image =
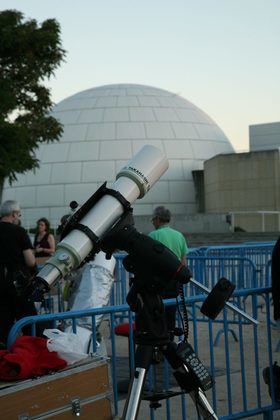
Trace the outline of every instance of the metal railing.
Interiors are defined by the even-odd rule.
[[[243,258],[251,261],[254,265],[256,270],[257,276],[257,282],[258,286],[262,287],[265,283],[266,274],[266,267],[271,258],[272,251],[274,246],[275,242],[265,242],[263,243],[257,243],[234,245],[212,246],[206,247],[202,247],[198,250],[196,250],[196,253],[202,256],[208,257],[239,258]],[[188,255],[188,260],[193,258],[197,255]]]
[[[235,284],[238,289],[268,286],[270,285],[270,277],[269,264],[274,242],[257,243],[234,245],[212,246],[205,246],[197,248],[192,248],[187,256],[187,261],[195,279],[208,287],[213,287],[220,277],[226,277]],[[125,304],[129,285],[129,275],[124,268],[122,263],[127,253],[122,252],[114,255],[116,259],[115,278],[114,286],[111,294],[110,301],[110,306]],[[50,298],[50,312],[58,307],[58,311],[63,311],[65,307],[62,298],[62,294],[58,284],[58,292],[59,298],[56,306],[53,305],[51,295]],[[191,295],[198,292],[191,286]]]
[[[207,256],[192,256],[188,257],[188,265],[195,279],[206,286],[212,289],[217,282],[219,278],[224,277],[228,278],[231,282],[235,284],[237,289],[254,288],[258,286],[257,281],[257,269],[254,263],[248,258],[243,257],[211,256],[205,255]]]
[[[230,215],[231,219],[231,227],[232,231],[234,231],[236,224],[236,216],[250,217],[259,217],[259,226],[261,226],[261,230],[262,232],[266,232],[266,223],[267,217],[271,216],[275,216],[277,221],[278,229],[280,232],[280,211],[275,211],[263,210],[257,211],[251,210],[253,211],[241,211],[229,212],[228,214]]]
[[[194,278],[205,286],[211,289],[221,277],[225,277],[235,284],[237,289],[263,287],[271,285],[270,274],[270,255],[266,250],[261,262],[258,262],[258,267],[247,252],[247,256],[235,256],[230,253],[229,257],[225,253],[224,248],[214,247],[214,252],[207,252],[206,255],[188,255],[187,261]],[[115,278],[110,298],[110,306],[122,305],[126,303],[126,296],[129,289],[129,283],[130,275],[123,266],[123,260],[127,254],[123,253],[115,254],[116,261]],[[57,296],[55,305],[53,295],[50,294],[46,296],[46,303],[48,306],[44,312],[53,312],[55,311],[62,312],[66,306],[63,300],[63,295],[59,281],[56,286],[57,292]],[[190,284],[185,287],[185,293],[190,296],[201,293],[195,286]],[[231,251],[236,249],[240,252],[239,248],[235,248],[229,247]]]
[[[274,395],[270,399],[267,386],[262,379],[262,370],[269,365],[272,370],[273,358],[273,339],[270,326],[270,311],[269,288],[260,288],[256,289],[238,290],[235,294],[235,301],[239,302],[246,297],[247,308],[255,318],[257,314],[257,297],[261,295],[264,299],[265,305],[265,311],[259,314],[259,326],[244,323],[239,316],[235,326],[230,325],[227,309],[214,321],[202,319],[199,313],[199,307],[205,296],[198,295],[185,298],[189,314],[189,339],[200,358],[210,371],[215,380],[215,384],[211,391],[207,391],[207,397],[221,420],[244,418],[261,414],[268,417],[272,416],[272,412],[280,407],[275,401]],[[120,314],[126,312],[130,325],[130,334],[129,338],[132,342],[132,324],[133,316],[127,305],[121,305],[84,311],[66,312],[54,314],[28,317],[22,319],[13,326],[8,339],[9,347],[14,342],[22,327],[30,324],[34,335],[36,331],[36,324],[44,322],[52,322],[54,327],[59,323],[71,324],[74,332],[82,317],[91,317],[92,323],[93,351],[95,351],[97,334],[95,324],[95,318],[97,314],[103,314],[105,318],[104,324],[106,327],[103,332],[106,340],[107,350],[110,359],[114,401],[114,415],[120,412],[122,398],[118,391],[118,382],[122,379],[129,379],[129,364],[133,367],[134,359],[133,346],[130,346],[131,353],[128,358],[127,348],[120,344],[121,337],[116,337],[114,330]],[[187,419],[196,418],[196,413],[193,403],[186,394],[165,401],[159,410],[150,409],[147,400],[141,403],[139,420],[144,418],[157,419]],[[179,390],[168,365],[164,362],[164,374],[158,378],[157,384],[162,390],[173,389]],[[214,335],[222,323],[225,334],[218,348],[214,346]],[[234,328],[238,341],[233,340],[230,329]],[[149,374],[149,387],[153,390],[152,374]],[[173,300],[167,300],[166,305],[174,304]],[[121,377],[122,369],[126,377]]]

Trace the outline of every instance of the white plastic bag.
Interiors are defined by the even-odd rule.
[[[45,329],[43,333],[49,340],[47,342],[47,347],[50,352],[54,351],[57,352],[60,358],[66,361],[68,365],[79,361],[83,359],[88,357],[88,354],[84,353],[83,345],[77,335],[73,333],[66,333],[61,331],[57,329]]]
[[[76,327],[76,334],[78,337],[82,345],[82,351],[85,353],[89,354],[90,352],[92,336],[92,331],[86,328],[80,327],[78,324]],[[72,326],[69,326],[65,328],[65,332],[68,333],[73,333],[73,329]]]
[[[78,326],[77,324],[76,329],[76,334],[79,338],[82,344],[83,350],[83,352],[88,353],[86,354],[94,353],[93,348],[92,335],[92,331],[87,328]],[[108,357],[105,340],[102,336],[100,341],[96,341],[96,349],[95,354],[102,357],[106,358]],[[72,326],[70,326],[65,329],[65,332],[73,332]]]

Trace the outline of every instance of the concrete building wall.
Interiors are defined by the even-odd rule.
[[[235,226],[239,226],[247,231],[257,231],[262,229],[262,213],[256,214],[260,211],[280,211],[280,149],[276,150],[272,150],[244,153],[221,155],[216,156],[208,160],[204,164],[205,190],[205,211],[211,213],[247,212],[247,214],[237,215],[235,221]],[[265,225],[266,230],[279,229],[279,225],[278,216],[270,214],[265,216]]]
[[[272,123],[262,124],[253,125],[249,126],[249,143],[250,151],[265,150],[274,149],[280,147],[280,122],[276,122]]]

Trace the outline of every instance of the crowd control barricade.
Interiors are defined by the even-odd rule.
[[[273,410],[279,410],[280,406],[275,401],[275,395],[269,396],[268,387],[264,382],[262,376],[263,369],[272,365],[278,356],[273,350],[278,335],[271,329],[270,320],[270,288],[256,288],[236,291],[235,296],[237,303],[246,297],[247,304],[246,308],[251,316],[256,317],[257,311],[257,299],[260,294],[264,297],[265,305],[265,311],[258,315],[259,325],[247,324],[239,317],[235,325],[229,324],[229,310],[225,309],[214,322],[201,317],[199,308],[206,295],[196,295],[187,297],[186,301],[189,317],[189,340],[203,363],[207,367],[214,378],[215,384],[213,388],[207,392],[207,398],[216,412],[220,420],[254,417],[261,415],[265,418],[272,418]],[[127,394],[120,394],[118,390],[118,383],[123,379],[129,380],[129,362],[134,367],[133,346],[129,346],[132,353],[128,355],[128,347],[121,337],[115,337],[114,328],[119,314],[126,312],[130,326],[130,340],[132,340],[132,326],[133,316],[127,305],[120,305],[103,308],[28,317],[22,319],[13,326],[8,339],[9,347],[13,343],[23,326],[30,324],[34,335],[38,324],[47,321],[52,323],[54,327],[58,324],[71,324],[74,332],[83,317],[90,317],[92,324],[93,352],[98,351],[97,343],[97,332],[95,326],[95,317],[99,314],[104,314],[105,320],[101,325],[111,366],[111,373],[114,396],[114,405],[115,415],[121,415]],[[169,399],[160,401],[161,405],[157,410],[149,407],[149,402],[143,399],[140,406],[139,420],[148,419],[165,419],[184,420],[197,418],[196,410],[193,403],[186,393]],[[158,370],[156,386],[158,390],[179,390],[170,367],[165,361],[152,369]],[[218,347],[214,347],[214,336],[222,323],[225,332]],[[150,391],[154,390],[153,376],[152,372],[148,375],[147,386]],[[235,341],[229,331],[229,326],[235,330],[239,341]],[[167,300],[166,305],[174,304],[174,300]]]
[[[262,287],[270,285],[269,277],[270,275],[267,270],[267,265],[270,260],[273,247],[275,242],[270,242],[256,243],[252,242],[239,245],[205,246],[190,248],[187,257],[187,262],[193,273],[193,277],[204,284],[210,287],[216,283],[219,277],[224,276],[236,284],[238,288]],[[120,252],[113,255],[116,259],[115,278],[114,285],[110,299],[110,306],[120,305],[126,303],[126,297],[129,287],[129,275],[124,268],[122,262],[127,254],[124,252]],[[51,292],[46,298],[44,312],[49,313],[57,311],[62,312],[67,308],[63,298],[61,283],[58,282],[54,292]],[[253,263],[253,267],[249,262],[249,259]],[[193,288],[191,294],[195,293]]]
[[[195,252],[187,255],[187,263],[195,279],[211,289],[221,277],[225,277],[235,284],[237,289],[252,288],[257,287],[270,286],[269,274],[267,264],[260,268],[256,266],[255,262],[250,258],[244,256],[226,255],[224,251],[220,252],[220,247],[215,247],[219,252],[213,255],[210,252],[205,255],[199,254],[195,249]],[[123,266],[123,260],[127,254],[123,252],[114,254],[116,261],[114,277],[115,277],[110,299],[110,306],[122,305],[126,303],[126,298],[129,288],[130,275]],[[42,312],[51,313],[58,311],[61,312],[65,310],[67,305],[63,299],[63,288],[61,283],[59,281],[56,285],[46,297],[45,307]],[[187,286],[187,294],[192,295],[201,293],[192,285]],[[119,315],[120,320],[127,321],[127,317],[125,313]],[[241,250],[237,247],[232,249]],[[204,252],[207,252],[205,247]]]
[[[207,287],[212,289],[217,282],[221,277],[225,277],[235,284],[236,288],[242,290],[245,288],[253,288],[257,287],[257,269],[254,263],[250,259],[245,257],[225,256],[216,256],[209,255],[205,256],[188,256],[187,261],[189,267],[195,279]],[[192,294],[196,294],[193,285],[191,288]]]
[[[187,257],[187,261],[193,273],[193,277],[204,284],[210,287],[214,285],[219,277],[224,276],[237,285],[237,288],[258,287],[268,286],[266,265],[271,258],[271,253],[275,242],[268,243],[253,243],[237,245],[219,246],[203,246],[195,248],[190,248]],[[114,286],[110,298],[110,305],[113,306],[126,303],[126,297],[129,287],[129,275],[123,267],[123,260],[127,254],[124,252],[114,253],[116,261]],[[48,295],[46,303],[47,306],[45,312],[53,312],[57,310],[60,312],[67,308],[63,300],[61,284],[57,282],[56,301],[54,297],[55,292]],[[254,264],[250,265],[249,259]]]
[[[267,270],[266,265],[271,258],[272,244],[265,244],[262,246],[239,246],[207,247],[195,248],[192,252],[187,255],[187,263],[195,279],[211,289],[214,286],[220,277],[225,277],[235,284],[237,289],[251,288],[268,286],[271,284],[267,282]],[[123,304],[129,287],[129,276],[122,264],[125,253],[115,254],[117,262],[117,267],[115,273],[115,281],[111,299],[111,304]],[[192,285],[190,291],[190,295],[198,293]]]
[[[265,275],[265,268],[267,263],[271,258],[274,242],[269,243],[247,244],[236,245],[220,246],[211,246],[207,247],[204,251],[204,256],[229,257],[241,257],[250,259],[254,263],[256,267],[257,273],[257,283],[258,287],[263,287],[264,283]]]
[[[253,289],[259,287],[258,283],[258,271],[254,263],[249,258],[245,257],[207,256],[190,256],[188,259],[188,265],[195,279],[207,287],[211,290],[213,288],[220,278],[225,277],[232,283],[235,285],[236,290]],[[231,312],[228,317],[229,332],[236,341],[238,340],[235,330],[230,326],[239,322],[238,318],[235,313]],[[187,284],[185,287],[185,291],[186,295],[193,295],[201,293],[193,284]],[[221,322],[221,327],[216,333],[214,341],[215,346],[219,344],[221,337],[225,332],[223,325]],[[239,307],[245,311],[247,310],[247,297],[246,295],[238,301]],[[264,304],[262,295],[257,298],[257,308],[263,310]],[[237,303],[235,297],[230,299],[233,303]],[[242,319],[242,322],[247,323],[248,321]],[[265,284],[265,277],[261,283]],[[255,316],[258,316],[258,311]]]

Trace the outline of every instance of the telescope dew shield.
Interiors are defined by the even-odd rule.
[[[142,198],[162,175],[168,168],[168,161],[162,151],[151,145],[145,145],[125,166],[117,175],[116,180],[110,188],[120,193],[131,205],[138,198]],[[93,248],[93,243],[85,233],[75,228],[58,244],[56,253],[48,260],[38,274],[37,279],[50,287],[55,281],[69,273],[73,269],[79,266]],[[114,196],[105,194],[85,215],[79,222],[92,232],[95,236],[99,238],[106,233],[121,216],[124,211],[123,204]]]
[[[126,177],[134,181],[138,188],[140,192],[138,198],[142,198],[149,190],[151,187],[160,177],[166,170],[169,166],[166,166],[167,160],[162,158],[164,156],[158,153],[158,151],[155,147],[151,148],[151,146],[144,146],[141,150],[117,175],[117,179],[122,177]],[[141,154],[141,165],[139,158]]]

